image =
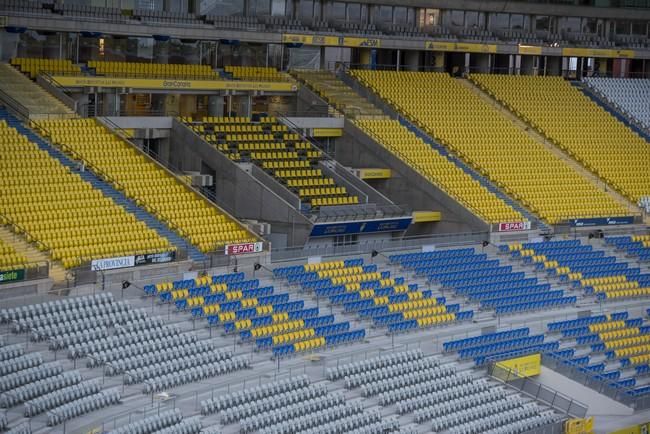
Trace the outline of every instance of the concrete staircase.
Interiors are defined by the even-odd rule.
[[[47,254],[38,250],[31,244],[27,242],[23,236],[13,233],[7,226],[0,226],[0,240],[14,248],[17,253],[24,255],[29,263],[42,263],[49,262],[49,277],[57,283],[61,283],[65,281],[66,271],[59,263],[51,261]]]
[[[492,97],[483,91],[471,81],[466,79],[461,79],[458,81],[502,114],[516,126],[525,132],[530,137],[537,142],[543,145],[548,150],[593,184],[597,186],[606,193],[613,199],[624,207],[628,208],[631,214],[639,214],[640,210],[619,193],[609,187],[597,176],[549,141],[546,138]]]
[[[0,63],[0,90],[25,107],[29,112],[31,119],[46,118],[72,118],[78,116],[60,101],[45,90],[33,81],[10,65],[5,63]]]
[[[195,261],[202,261],[206,260],[205,255],[189,242],[171,230],[162,222],[130,200],[120,192],[114,188],[108,183],[102,180],[93,173],[89,171],[83,171],[79,173],[83,180],[90,183],[93,187],[99,190],[105,195],[109,197],[117,204],[121,206],[128,212],[134,215],[161,236],[167,238],[172,244],[178,248],[187,250],[189,258]],[[35,143],[42,149],[49,153],[50,156],[75,172],[79,172],[79,165],[68,157],[63,153],[29,129],[24,126],[20,121],[8,113],[4,109],[0,109],[0,119],[5,119],[9,125],[24,135],[31,141]]]
[[[349,118],[356,119],[356,118],[373,117],[382,118],[386,117],[382,110],[363,98],[359,98],[358,94],[329,71],[305,71],[298,70],[292,71],[292,75],[305,84],[320,96],[338,111],[342,113]]]

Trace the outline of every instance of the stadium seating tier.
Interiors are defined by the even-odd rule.
[[[355,70],[353,75],[444,145],[477,169],[510,195],[551,225],[577,218],[608,217],[628,215],[627,209],[616,202],[606,193],[599,189],[567,164],[519,128],[501,113],[457,80],[446,74],[439,73],[377,71]]]
[[[212,252],[227,244],[256,241],[255,237],[215,206],[200,196],[161,167],[93,119],[43,121],[39,125],[42,134],[48,137],[55,144],[62,144],[71,149],[83,158],[89,169],[95,169],[109,177],[108,182],[114,182],[117,189],[124,189],[123,193],[165,222],[203,252]]]
[[[42,250],[49,250],[52,259],[60,261],[65,268],[78,266],[87,261],[100,258],[169,251],[175,249],[170,243],[115,203],[51,157],[44,151],[2,120],[0,126],[0,189],[3,199],[0,205],[0,214],[6,215],[10,220],[1,223],[16,223],[15,232],[28,232],[27,241],[34,242]]]
[[[645,197],[650,196],[650,179],[647,175],[647,169],[650,165],[650,144],[586,96],[577,88],[561,77],[543,77],[473,74],[472,79],[480,86],[589,170],[593,172],[635,204]]]

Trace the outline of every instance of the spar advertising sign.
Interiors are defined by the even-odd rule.
[[[505,222],[499,223],[498,230],[500,232],[510,232],[530,230],[531,228],[531,224],[528,220],[523,222]]]
[[[255,253],[259,253],[263,251],[263,242],[257,242],[253,243],[230,244],[225,246],[225,255],[233,256],[247,254]]]

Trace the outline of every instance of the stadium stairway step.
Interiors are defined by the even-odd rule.
[[[76,114],[55,97],[25,75],[10,65],[5,63],[0,63],[0,89],[12,98],[24,106],[29,112],[32,119],[41,117],[54,118],[58,117],[65,118],[71,118],[76,117]]]
[[[399,122],[414,134],[432,147],[454,164],[510,206],[521,214],[532,223],[536,223],[540,231],[546,232],[550,232],[550,227],[540,219],[507,195],[482,175],[477,172],[457,157],[449,152],[446,148],[424,132],[409,120],[399,115]],[[371,91],[363,86],[350,76],[345,75],[341,77],[343,82],[347,84],[353,89],[362,88],[370,95]],[[386,115],[391,116],[387,103],[382,100],[380,107]],[[368,99],[368,97],[362,93],[364,91],[357,91],[360,97]],[[355,86],[351,83],[358,84]]]
[[[65,269],[58,263],[50,260],[52,259],[45,253],[38,250],[31,244],[26,241],[24,237],[13,233],[8,227],[0,226],[0,239],[5,243],[10,245],[19,253],[25,256],[29,263],[40,263],[49,262],[49,277],[57,283],[61,283],[65,281],[66,273]]]
[[[593,184],[606,193],[621,205],[629,209],[631,213],[638,214],[640,211],[637,207],[630,203],[627,199],[611,188],[607,188],[607,185],[597,176],[549,141],[542,135],[512,112],[487,93],[483,91],[471,81],[466,79],[457,80],[501,113],[507,118],[516,126],[525,132],[529,137],[542,145]]]
[[[62,152],[35,133],[26,127],[16,118],[10,114],[4,109],[0,109],[0,119],[5,119],[7,123],[48,153],[62,164],[78,174],[87,182],[107,196],[111,198],[115,203],[121,206],[128,212],[134,215],[161,236],[167,238],[172,244],[178,248],[187,250],[189,258],[195,261],[203,261],[208,258],[188,241],[181,237],[152,215],[138,206],[124,195],[109,184],[98,177],[92,172],[87,170],[80,170],[79,164],[70,159]]]

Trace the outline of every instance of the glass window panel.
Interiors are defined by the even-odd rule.
[[[406,8],[404,7],[400,7],[396,6],[393,11],[393,22],[396,24],[406,24]]]
[[[512,29],[519,30],[523,29],[523,15],[517,14],[512,14],[510,17],[510,28]]]
[[[314,4],[313,0],[300,0],[298,4],[298,17],[301,18],[312,18],[313,16]]]
[[[356,3],[349,3],[347,6],[347,19],[350,21],[359,22],[361,19],[361,5]]]
[[[629,35],[630,33],[630,22],[628,21],[623,20],[619,20],[617,21],[616,22],[616,33],[620,35]]]
[[[492,13],[490,22],[491,24],[491,28],[494,29],[509,29],[509,14],[499,13],[495,14],[493,14]]]
[[[637,35],[646,35],[647,33],[647,23],[644,21],[633,21],[632,24],[632,34]]]
[[[545,31],[549,30],[549,17],[547,16],[536,16],[535,19],[535,26],[536,30],[540,30]]]
[[[479,13],[475,11],[466,11],[465,14],[465,27],[470,28],[474,28],[479,27]]]
[[[379,9],[379,21],[384,22],[392,22],[392,6],[380,6]]]
[[[284,16],[286,13],[286,0],[272,0],[271,9],[271,15],[276,16]]]
[[[339,2],[334,2],[331,4],[330,13],[330,18],[336,20],[345,20],[346,18],[346,7],[345,3]]]

